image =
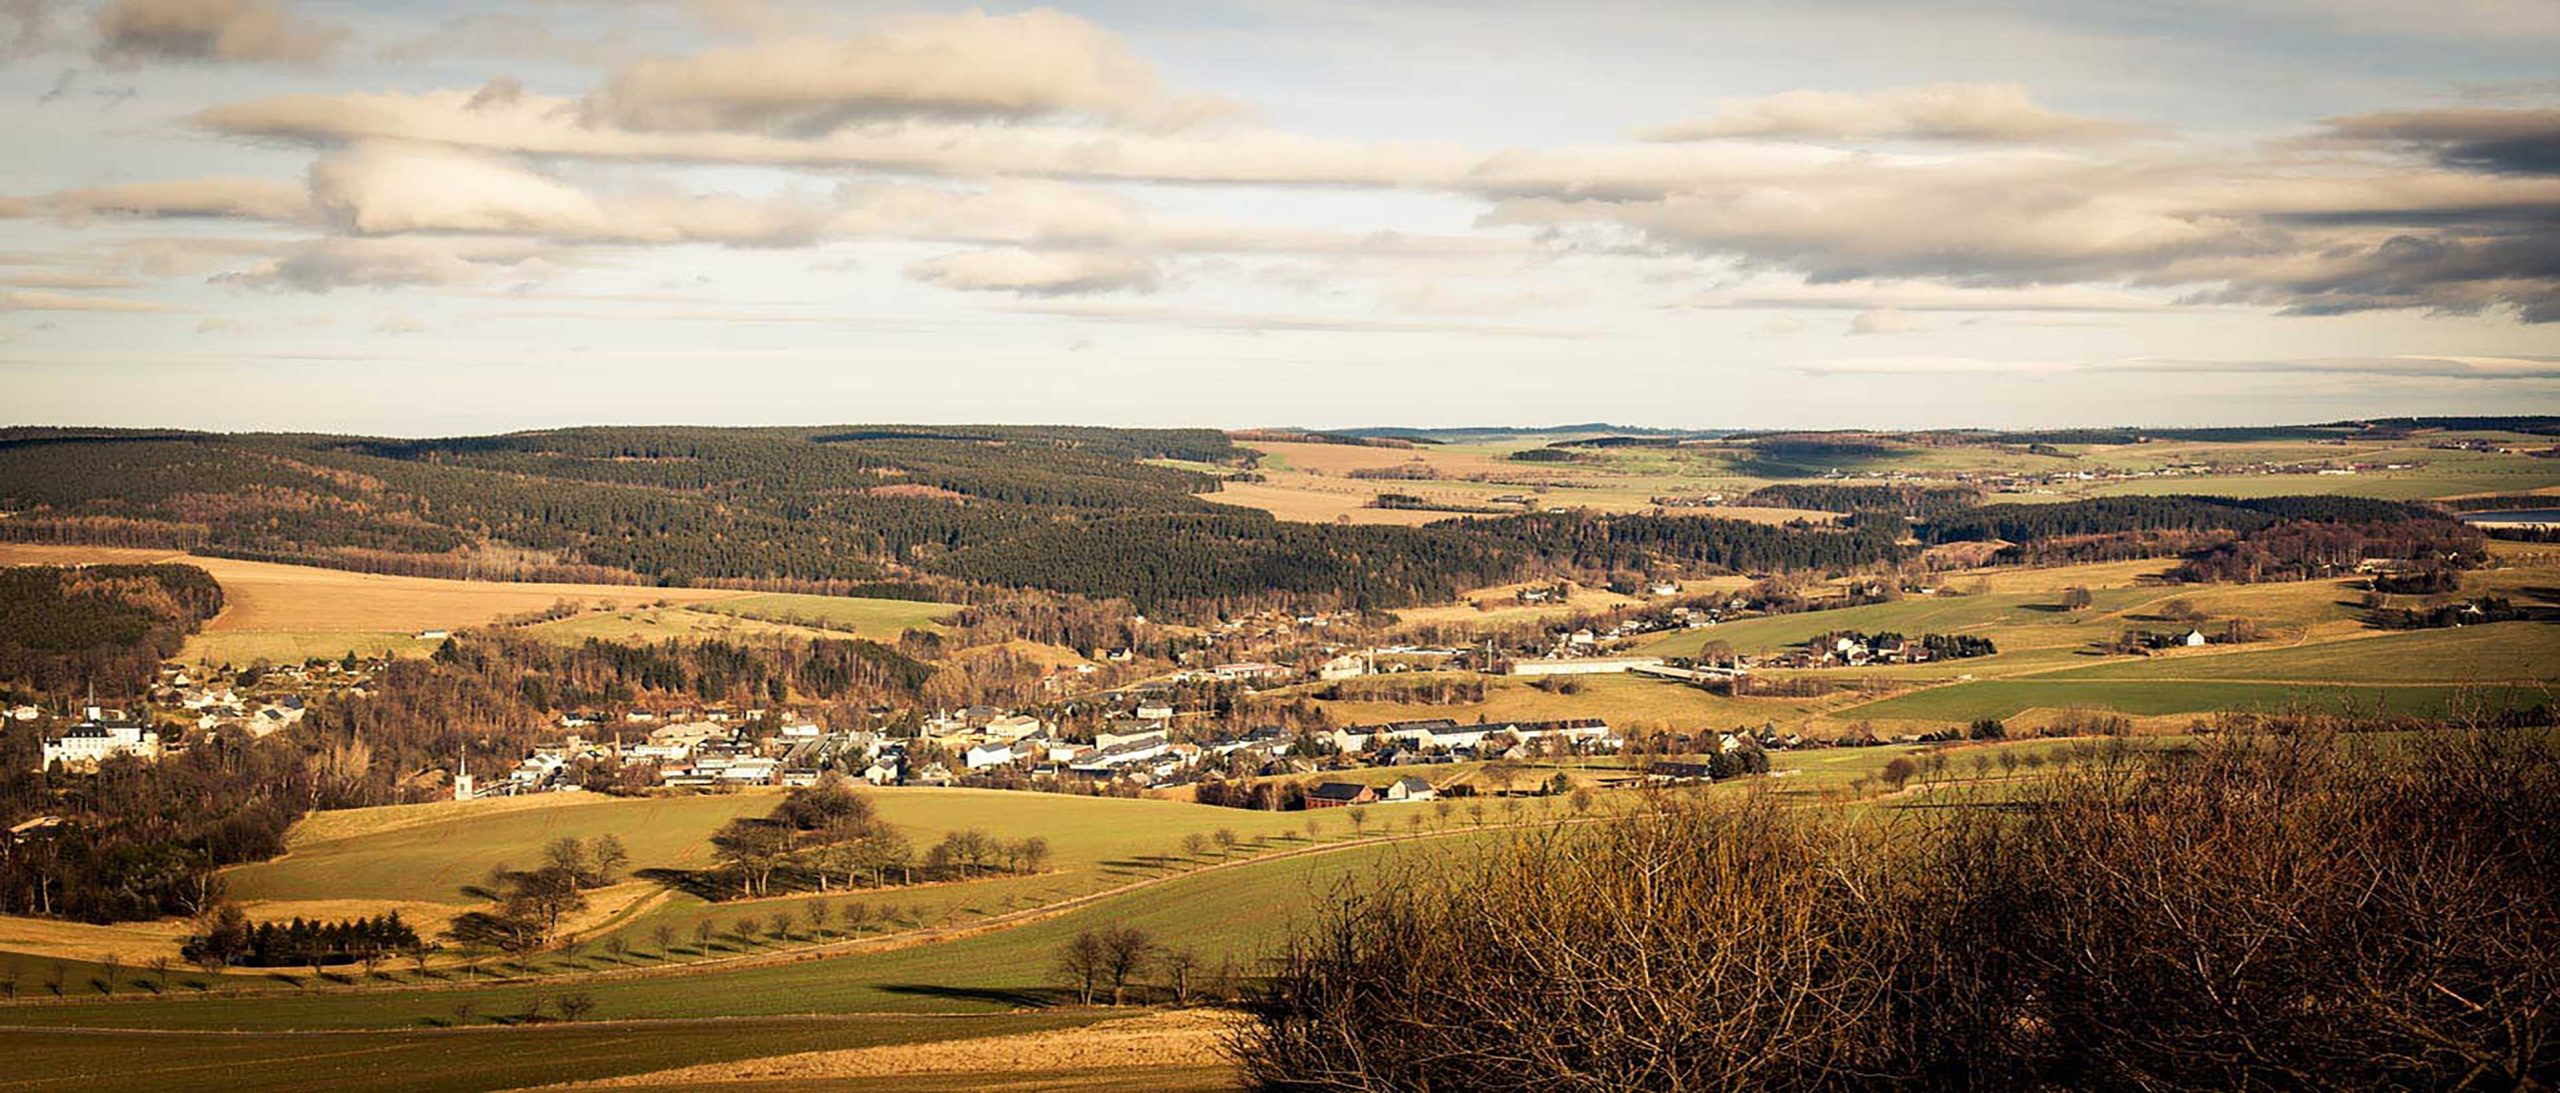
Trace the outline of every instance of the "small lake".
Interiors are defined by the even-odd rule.
[[[2524,524],[2541,525],[2560,525],[2560,508],[2468,512],[2460,515],[2460,519],[2468,523]]]

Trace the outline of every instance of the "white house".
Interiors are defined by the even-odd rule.
[[[966,767],[971,770],[1010,765],[1016,761],[1015,753],[1010,743],[988,742],[969,748],[963,755]]]
[[[1014,714],[997,717],[987,722],[984,730],[988,735],[1008,740],[1017,740],[1037,734],[1049,727],[1037,717],[1026,714]]]
[[[1386,789],[1382,799],[1388,802],[1416,802],[1434,800],[1437,796],[1436,789],[1426,780],[1416,777],[1407,776],[1398,779]]]
[[[1318,669],[1318,679],[1325,681],[1335,681],[1355,678],[1369,673],[1368,659],[1359,653],[1346,653],[1326,661]]]
[[[1069,769],[1076,772],[1090,774],[1107,773],[1155,760],[1170,751],[1170,744],[1162,734],[1156,733],[1127,739],[1083,753],[1070,762]]]
[[[2188,647],[2201,647],[2208,644],[2208,638],[2199,630],[2191,629],[2182,640],[2182,644]]]
[[[743,758],[737,760],[722,770],[719,776],[723,782],[760,785],[773,783],[780,770],[781,760],[768,758]]]

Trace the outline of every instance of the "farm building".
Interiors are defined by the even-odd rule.
[[[1306,806],[1309,810],[1375,803],[1379,799],[1377,791],[1374,787],[1356,783],[1327,782],[1307,790]]]

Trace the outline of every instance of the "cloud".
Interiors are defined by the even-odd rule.
[[[1877,279],[1928,280],[1968,289],[2111,283],[2142,287],[2196,286],[2187,301],[2268,305],[2308,315],[2397,307],[2461,314],[2508,308],[2530,323],[2560,318],[2560,179],[2475,175],[2363,158],[2278,162],[1985,153],[1951,158],[1867,156],[1712,177],[1656,196],[1604,195],[1511,182],[1484,222],[1556,231],[1610,227],[1634,232],[1634,245],[1728,260],[1756,272],[1792,272],[1816,284]]]
[[[2537,382],[2560,379],[2560,357],[2528,356],[2445,356],[2403,355],[2258,359],[2188,359],[2128,358],[2071,362],[2039,359],[2004,360],[1961,357],[1901,357],[1818,360],[1795,363],[1792,370],[1809,375],[1876,376],[2048,376],[2064,374],[2182,375],[2193,374],[2234,375],[2313,375],[2341,378],[2366,377],[2493,382]]]
[[[14,216],[40,211],[73,221],[93,215],[115,215],[154,218],[237,218],[289,222],[307,218],[309,199],[304,187],[283,181],[243,177],[214,177],[150,182],[75,190],[10,200],[15,205]],[[0,215],[13,215],[13,209],[0,203]]]
[[[123,298],[79,295],[40,291],[0,292],[0,311],[22,310],[29,311],[89,311],[134,313],[183,311],[187,309],[159,302]]]
[[[2329,119],[2325,124],[2330,135],[2349,140],[2392,142],[2422,150],[2448,166],[2486,171],[2531,174],[2560,174],[2560,108],[2470,108],[2380,112]]]
[[[424,322],[412,315],[402,312],[390,312],[381,316],[373,326],[374,332],[389,335],[405,335],[425,332],[427,328]]]
[[[2060,285],[2029,288],[1968,287],[1917,282],[1885,283],[1844,283],[1783,285],[1741,289],[1721,289],[1689,296],[1671,303],[1675,308],[1777,310],[1891,310],[1901,312],[1959,311],[2010,312],[2122,312],[2167,310],[2174,306],[2170,301],[2094,286]]]
[[[373,239],[327,237],[296,243],[274,258],[243,270],[215,276],[213,282],[282,291],[322,293],[348,287],[453,286],[479,284],[504,271],[532,281],[550,273],[551,260],[537,247],[516,243],[469,244],[458,241],[407,238]]]
[[[1960,357],[1888,357],[1820,360],[1800,362],[1792,366],[1793,370],[1807,375],[1900,376],[2040,375],[2076,371],[2079,367],[2066,362],[2035,360],[1997,360]]]
[[[41,52],[50,46],[53,36],[53,12],[51,0],[0,0],[0,59],[24,57]]]
[[[1924,331],[1930,329],[1930,325],[1898,309],[1892,308],[1881,308],[1861,312],[1849,323],[1849,333],[1859,335],[1893,334]]]
[[[137,287],[140,282],[123,277],[73,272],[59,271],[0,277],[0,284],[21,288],[87,290]]]
[[[2398,355],[2246,360],[2205,360],[2145,359],[2114,362],[2104,367],[2111,370],[2169,373],[2249,373],[2351,375],[2486,381],[2544,381],[2560,379],[2560,357],[2532,356]]]
[[[128,63],[150,60],[307,65],[325,61],[351,35],[343,25],[307,19],[293,13],[279,0],[111,0],[95,14],[96,56],[102,61]]]
[[[1604,332],[1586,328],[1402,320],[1364,317],[1232,311],[1175,305],[1058,303],[1012,305],[1006,311],[1090,321],[1139,325],[1165,325],[1254,334],[1285,332],[1439,334],[1579,340],[1604,337]]]
[[[1721,100],[1715,113],[1703,118],[1659,127],[1638,133],[1640,139],[1677,142],[1738,138],[1830,140],[1871,139],[1988,142],[2069,141],[2121,137],[2142,131],[2137,126],[2061,113],[2035,103],[2026,86],[2004,83],[1940,83],[1860,94],[1820,91],[1792,91],[1760,98]]]
[[[506,159],[451,149],[379,144],[361,146],[321,158],[311,169],[312,198],[338,229],[358,236],[432,232],[520,235],[567,241],[654,244],[705,242],[753,246],[804,245],[816,239],[831,213],[821,202],[653,192],[597,196]]]
[[[366,140],[412,141],[540,156],[805,168],[850,167],[915,175],[1160,181],[1194,183],[1316,183],[1387,186],[1454,183],[1482,157],[1449,143],[1339,140],[1250,127],[1220,127],[1172,132],[1128,131],[1043,123],[963,124],[918,118],[799,136],[747,131],[673,131],[636,129],[590,120],[578,101],[527,93],[492,102],[478,92],[446,89],[418,94],[291,95],[217,106],[195,115],[196,124],[224,135],[330,146]]]
[[[910,263],[905,272],[911,279],[948,288],[981,291],[1004,291],[1026,296],[1086,295],[1113,292],[1152,292],[1158,287],[1159,273],[1146,258],[1126,255],[1076,252],[1042,252],[1013,248],[960,252]]]
[[[584,103],[586,118],[637,130],[721,130],[815,137],[855,123],[913,117],[1023,119],[1073,114],[1146,125],[1177,124],[1223,111],[1217,103],[1169,97],[1149,66],[1106,31],[1073,16],[1043,8],[1004,16],[978,12],[900,19],[871,32],[844,38],[800,36],[635,63],[622,69]]]

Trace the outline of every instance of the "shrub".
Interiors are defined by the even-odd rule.
[[[2331,737],[2293,725],[2289,735],[2234,734],[2162,752],[2100,747],[2023,798],[1862,819],[1779,808],[1767,799],[1663,795],[1623,816],[1521,836],[1507,847],[1345,895],[1296,943],[1230,1048],[1258,1088],[1625,1089],[2009,1089],[2548,1088],[2560,1062],[2560,790],[2560,743],[2547,733],[2448,729],[2418,745]]]

